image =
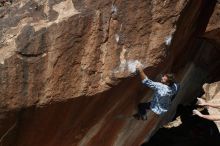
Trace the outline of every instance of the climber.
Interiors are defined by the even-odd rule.
[[[140,103],[138,106],[138,113],[134,114],[133,116],[137,119],[139,119],[146,120],[147,118],[146,110],[150,109],[151,111],[157,115],[161,115],[166,112],[167,112],[171,103],[172,98],[176,95],[178,90],[179,90],[179,86],[178,84],[174,82],[174,78],[173,74],[164,74],[162,77],[160,82],[155,82],[149,79],[145,73],[144,72],[140,63],[138,64],[137,64],[136,68],[140,75],[142,80],[142,83],[146,86],[154,90],[154,94],[151,102],[147,103]]]
[[[193,115],[196,115],[202,118],[213,121],[220,121],[220,115],[205,115],[203,114],[199,111],[195,109],[193,111]],[[197,98],[198,101],[197,102],[198,105],[201,106],[207,106],[215,108],[219,108],[220,110],[220,104],[208,102],[201,98]]]

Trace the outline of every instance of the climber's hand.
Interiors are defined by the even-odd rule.
[[[138,71],[144,70],[142,68],[142,65],[139,63],[137,63],[136,68]]]

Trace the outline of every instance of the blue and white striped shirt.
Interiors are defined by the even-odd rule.
[[[155,113],[159,115],[160,115],[168,111],[168,109],[171,103],[171,100],[172,96],[176,94],[178,90],[178,86],[175,82],[174,85],[171,87],[170,87],[164,84],[159,82],[155,82],[147,78],[142,81],[143,84],[154,90],[153,98],[151,102],[150,109]]]

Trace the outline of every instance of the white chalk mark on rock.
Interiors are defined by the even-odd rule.
[[[4,61],[3,59],[0,63],[0,64],[4,65]]]
[[[140,62],[141,61],[135,60],[131,60],[125,61],[127,60],[123,58],[121,61],[120,65],[118,69],[114,69],[116,70],[113,72],[117,73],[121,73],[125,71],[128,71],[130,73],[136,73],[136,67],[138,63],[139,65],[139,63],[144,67],[143,63],[142,65]],[[124,54],[122,50],[121,56],[123,54]],[[121,57],[120,58],[121,60]]]
[[[164,7],[167,3],[167,0],[165,0],[163,4]]]
[[[119,69],[120,71],[124,71],[126,67],[126,61],[125,56],[126,50],[124,46],[122,49],[122,52],[120,54],[120,64]]]
[[[138,63],[139,65],[139,63],[143,66],[138,60],[130,60],[127,62],[128,66],[128,71],[132,73],[135,73],[136,71],[136,67]]]
[[[167,46],[168,44],[168,47],[171,43],[172,39],[172,35],[168,36],[165,38],[165,42]]]
[[[118,34],[115,34],[115,38],[117,43],[119,42],[120,38]]]
[[[117,7],[114,5],[112,5],[111,11],[113,14],[117,14]]]
[[[44,57],[48,54],[45,53],[43,53],[41,57]]]
[[[119,31],[121,32],[123,24],[120,25],[120,30]]]
[[[136,68],[137,64],[141,64],[142,66],[143,67],[144,67],[141,63],[140,61],[136,60],[126,60],[126,53],[127,51],[124,45],[120,54],[120,63],[119,67],[114,70],[115,73],[122,73],[126,71],[126,72],[135,73],[136,73]]]

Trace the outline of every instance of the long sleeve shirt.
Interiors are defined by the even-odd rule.
[[[147,78],[142,81],[142,83],[146,86],[147,86],[155,91],[154,92],[150,107],[151,110],[155,113],[159,115],[160,115],[168,111],[168,109],[171,103],[171,97],[177,93],[177,87],[175,83],[174,84],[172,87],[170,87],[164,84],[159,82],[155,82]]]

